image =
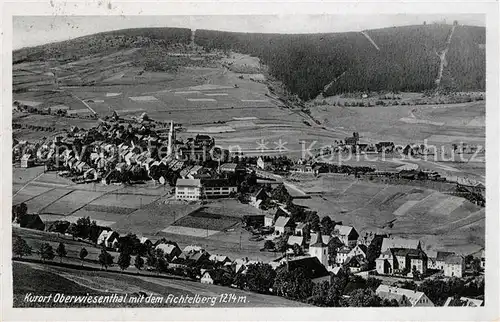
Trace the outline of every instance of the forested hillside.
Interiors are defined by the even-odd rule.
[[[258,57],[268,66],[269,73],[284,84],[289,91],[305,101],[321,95],[328,96],[349,92],[372,91],[423,91],[435,89],[441,61],[443,61],[442,77],[438,83],[440,88],[456,91],[485,90],[485,28],[458,25],[453,29],[451,25],[437,24],[386,28],[357,32],[318,34],[263,34],[239,33],[205,30],[196,30],[195,43],[209,51],[213,49],[238,52]],[[18,50],[13,53],[13,63],[28,61],[51,61],[66,62],[97,54],[103,55],[130,48],[149,48],[136,54],[138,60],[152,71],[173,71],[164,54],[174,47],[181,52],[188,52],[191,35],[191,29],[175,28],[139,28],[100,33],[71,40]],[[451,35],[451,42],[447,46],[447,38]]]
[[[313,98],[322,93],[326,96],[347,92],[364,91],[422,91],[434,88],[440,62],[439,53],[446,48],[446,40],[452,29],[452,25],[425,25],[388,28],[366,31],[373,43],[362,34],[357,32],[301,35],[263,34],[238,33],[203,30],[196,30],[195,43],[209,49],[231,50],[256,56],[268,65],[271,75],[282,81],[289,90],[305,100]],[[442,86],[450,87],[456,90],[484,90],[485,64],[484,44],[485,27],[457,26],[452,38],[443,73]]]

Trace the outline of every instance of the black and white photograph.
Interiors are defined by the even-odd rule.
[[[339,309],[338,313],[363,307],[412,311],[424,306],[427,313],[456,306],[470,314],[487,308],[497,310],[498,276],[489,281],[488,270],[498,270],[498,251],[498,244],[488,242],[487,227],[498,236],[498,220],[485,225],[491,215],[498,217],[498,191],[489,190],[489,184],[497,184],[497,173],[487,174],[487,155],[498,168],[498,137],[486,137],[487,126],[499,126],[487,107],[492,83],[498,84],[496,65],[487,63],[488,47],[498,51],[498,39],[489,39],[487,13],[334,13],[256,14],[82,15],[59,12],[53,15],[12,15],[11,24],[9,75],[4,81],[12,83],[3,110],[10,123],[1,143],[12,159],[4,158],[2,171],[13,181],[4,185],[11,203],[1,203],[5,214],[12,212],[8,228],[4,218],[3,238],[12,240],[2,248],[8,259],[12,302],[12,309],[50,309],[57,312],[61,309],[224,308]],[[396,318],[410,320],[411,315]]]

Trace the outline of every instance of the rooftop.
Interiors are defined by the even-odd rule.
[[[201,188],[201,183],[200,179],[178,179],[176,183],[176,187],[196,187]]]

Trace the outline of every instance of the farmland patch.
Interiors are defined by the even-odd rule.
[[[188,98],[187,100],[191,102],[218,102],[214,99],[210,98]]]
[[[24,105],[30,106],[32,107],[36,107],[42,104],[42,102],[33,101],[25,100],[16,100],[20,103]]]
[[[486,138],[482,137],[466,136],[443,135],[439,135],[435,134],[427,138],[429,142],[434,142],[451,143],[455,142],[456,143],[460,142],[475,143],[484,143]]]
[[[394,215],[399,216],[406,214],[406,212],[410,210],[414,205],[418,204],[419,201],[417,200],[411,200],[406,202],[393,212]]]
[[[176,91],[178,92],[174,92],[174,94],[201,94],[201,92],[199,91]]]
[[[205,85],[200,85],[188,87],[189,90],[195,90],[199,91],[208,90],[216,90],[227,89],[231,89],[234,87],[228,86],[219,85],[211,84],[203,84]]]
[[[427,124],[432,125],[441,126],[445,124],[444,122],[437,122],[428,120],[412,118],[408,117],[403,117],[405,118],[400,118],[400,121],[407,123],[414,124]]]
[[[206,96],[228,96],[228,93],[205,93]]]
[[[231,119],[236,120],[242,120],[240,121],[249,120],[258,120],[258,118],[253,116],[249,116],[251,117],[234,117]]]
[[[116,194],[113,193],[104,195],[97,199],[91,202],[91,205],[102,206],[109,206],[129,208],[133,208],[135,209],[148,204],[155,200],[158,197],[152,196],[143,195],[125,194]]]
[[[159,100],[155,97],[153,96],[137,96],[135,97],[128,97],[132,100],[136,102],[154,102]]]
[[[214,126],[212,127],[192,128],[188,128],[186,132],[191,133],[201,133],[199,132],[208,133],[220,133],[233,132],[236,130],[230,126]]]
[[[443,200],[432,208],[430,210],[431,213],[441,214],[445,215],[449,215],[451,213],[460,206],[461,206],[465,199],[459,197],[451,196],[443,196],[444,200]]]
[[[56,201],[71,192],[65,189],[54,189],[42,194],[41,194],[30,200],[26,202],[29,212],[37,213],[43,210],[43,212],[51,212],[59,214],[66,214],[61,212],[50,211],[44,208],[49,206]]]
[[[218,233],[219,231],[217,230],[201,229],[189,227],[177,226],[170,226],[161,231],[170,234],[183,235],[195,237],[207,237]]]
[[[46,208],[45,207],[44,212],[58,214],[69,214],[85,205],[103,194],[102,192],[85,191],[81,190],[75,190],[59,199]]]

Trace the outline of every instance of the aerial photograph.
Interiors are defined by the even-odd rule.
[[[275,307],[485,307],[486,20],[483,14],[338,16],[304,15],[190,16],[13,16],[12,83],[12,290],[14,308]]]

